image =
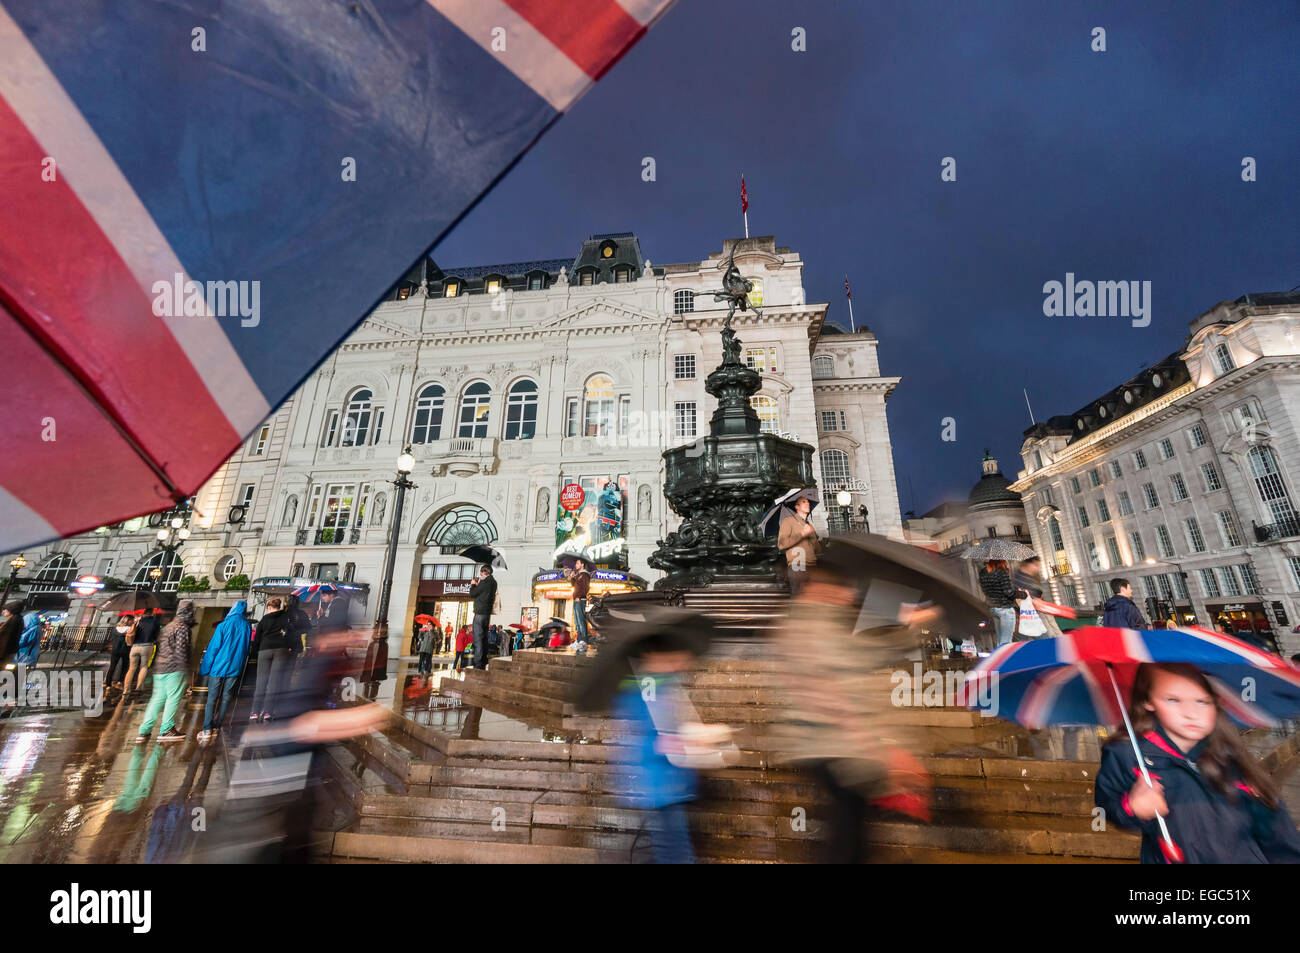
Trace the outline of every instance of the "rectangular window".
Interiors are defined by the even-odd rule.
[[[1182,501],[1188,499],[1188,492],[1181,473],[1173,473],[1169,478],[1174,501]]]
[[[318,484],[313,488],[308,509],[308,517],[306,525],[309,527],[316,527],[319,516],[319,508],[323,490],[323,485]]]
[[[1134,454],[1135,469],[1139,470],[1143,470],[1147,468],[1148,464],[1143,450],[1139,449]]]
[[[1243,580],[1245,591],[1250,594],[1260,594],[1261,592],[1259,581],[1253,566],[1249,562],[1236,567],[1240,573]]]
[[[329,447],[334,445],[339,417],[339,412],[336,410],[330,412],[327,416],[320,445],[322,447]]]
[[[567,437],[574,437],[578,436],[578,411],[579,401],[575,398],[571,398],[567,400],[566,411],[566,422],[565,433]]]
[[[1121,490],[1118,494],[1118,502],[1121,516],[1129,516],[1133,515],[1133,509],[1130,496],[1126,491]]]
[[[1172,458],[1175,454],[1173,445],[1171,440],[1166,438],[1159,441],[1159,446],[1161,458],[1166,460]]]
[[[1095,584],[1097,595],[1098,603],[1103,604],[1108,600],[1111,594],[1107,582],[1097,582]]]
[[[1206,597],[1212,598],[1221,596],[1221,591],[1213,569],[1199,569],[1202,588]]]
[[[1108,522],[1111,518],[1107,501],[1104,499],[1099,499],[1097,502],[1098,517],[1100,522]]]
[[[626,395],[622,395],[619,399],[619,433],[626,435],[629,429],[630,408],[631,400],[630,396]]]
[[[1081,492],[1081,487],[1080,482],[1077,476],[1071,478],[1071,486],[1073,493],[1077,494]]]
[[[1110,558],[1110,568],[1114,569],[1118,567],[1123,563],[1117,541],[1115,537],[1106,537],[1106,543],[1107,551]]]
[[[679,439],[696,437],[696,402],[678,402],[674,404],[675,437]]]
[[[1080,505],[1077,509],[1078,516],[1081,527],[1086,528],[1090,526],[1090,521],[1086,507]]]
[[[1146,557],[1145,550],[1140,531],[1134,530],[1129,532],[1129,536],[1132,556],[1135,561],[1143,561]]]
[[[1208,439],[1203,425],[1198,423],[1188,430],[1187,433],[1189,444],[1192,449],[1200,448],[1208,443]]]
[[[1206,463],[1201,465],[1200,470],[1207,493],[1212,492],[1222,489],[1222,484],[1217,469],[1213,463]]]
[[[237,501],[237,505],[245,507],[246,509],[251,508],[251,505],[255,490],[255,484],[245,484],[242,489]]]
[[[1044,505],[1053,505],[1053,495],[1051,487],[1043,487],[1040,491],[1040,497]]]
[[[1094,488],[1101,486],[1102,481],[1100,472],[1096,467],[1089,472],[1090,485]]]
[[[1242,539],[1231,511],[1220,511],[1217,515],[1220,532],[1225,548],[1238,547],[1242,545]]]
[[[1162,558],[1172,558],[1175,554],[1170,535],[1167,528],[1163,523],[1155,527],[1158,545],[1158,550]]]
[[[1175,572],[1168,575],[1172,582],[1174,590],[1178,598],[1184,600],[1190,599],[1190,594],[1184,577],[1181,572]]]
[[[1287,560],[1289,568],[1292,574],[1294,586],[1300,590],[1300,556],[1289,556]]]
[[[1185,530],[1185,534],[1191,551],[1197,553],[1206,551],[1205,543],[1199,527],[1199,523],[1195,517],[1189,517],[1184,520]]]
[[[1216,570],[1220,583],[1225,594],[1229,596],[1238,596],[1242,595],[1242,589],[1239,580],[1233,570],[1234,567],[1221,567]]]
[[[696,356],[693,354],[679,354],[674,356],[674,376],[676,380],[686,380],[695,379],[696,375]]]
[[[261,426],[254,443],[251,455],[256,456],[262,456],[265,452],[269,436],[270,424]]]
[[[1143,490],[1145,505],[1148,510],[1161,507],[1158,495],[1154,485],[1150,483],[1143,484]]]
[[[1158,591],[1154,578],[1150,576],[1143,576],[1141,582],[1144,596],[1148,598],[1153,598],[1157,597]]]
[[[1156,578],[1161,597],[1166,600],[1172,600],[1173,596],[1173,591],[1167,574],[1159,574]]]
[[[823,431],[834,431],[838,429],[838,419],[835,411],[828,410],[820,411],[821,422]]]
[[[1109,465],[1110,467],[1112,477],[1117,479],[1122,477],[1122,468],[1120,462],[1117,460],[1112,460]]]
[[[745,352],[746,366],[761,373],[778,373],[777,350],[775,346],[764,348],[748,348]]]

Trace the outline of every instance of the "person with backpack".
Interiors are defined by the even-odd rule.
[[[123,684],[124,697],[131,700],[141,693],[155,651],[159,630],[159,624],[156,615],[147,612],[136,620],[131,638],[128,670]]]
[[[212,636],[202,658],[199,673],[208,679],[208,689],[203,726],[199,736],[200,745],[207,745],[213,741],[230,705],[236,687],[242,676],[251,645],[252,629],[245,617],[247,602],[239,599],[231,608]]]
[[[185,735],[175,727],[176,716],[185,690],[191,663],[191,632],[196,620],[193,602],[186,599],[179,604],[174,619],[159,633],[157,654],[154,664],[154,688],[135,742],[140,745],[146,742],[155,724],[162,718],[158,741],[166,743],[183,740]]]

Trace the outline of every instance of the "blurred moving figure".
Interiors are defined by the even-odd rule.
[[[23,627],[22,620],[23,603],[19,601],[7,603],[0,612],[0,668],[14,664]]]
[[[830,546],[809,575],[774,646],[787,689],[788,719],[775,728],[775,759],[809,771],[827,800],[828,808],[820,860],[826,863],[866,863],[864,828],[883,806],[902,810],[925,817],[929,777],[909,751],[917,742],[910,727],[891,723],[890,690],[880,687],[880,671],[911,667],[907,658],[920,644],[917,628],[938,619],[940,609],[906,603],[908,591],[889,583],[864,578],[842,550]]]
[[[39,612],[29,611],[23,615],[23,628],[20,636],[17,657],[16,661],[30,669],[34,669],[37,665],[43,633],[43,626]]]
[[[356,666],[346,655],[357,639],[346,630],[314,635],[311,652],[298,659],[296,677],[277,701],[274,719],[269,724],[250,727],[243,737],[243,756],[232,776],[225,807],[213,830],[215,844],[205,862],[303,863],[310,859],[314,832],[330,830],[330,801],[324,790],[326,773],[324,745],[381,728],[389,716],[380,706],[367,702],[348,707],[336,707],[335,697],[355,698],[355,691],[339,691],[340,676],[347,672],[355,682]]]
[[[199,675],[207,678],[207,697],[203,726],[199,736],[199,744],[204,745],[213,741],[225,717],[243,674],[251,646],[252,629],[245,617],[247,602],[239,599],[232,607],[214,632],[201,660]]]
[[[1019,600],[1018,609],[1017,640],[1046,637],[1059,637],[1062,633],[1052,613],[1039,611],[1037,603],[1043,600],[1044,596],[1041,558],[1035,554],[1023,559],[1011,577],[1014,588],[1027,594]]]
[[[992,611],[997,647],[1012,642],[1015,634],[1019,601],[1027,597],[1027,593],[1013,585],[1005,560],[989,560],[979,572],[978,582]]]

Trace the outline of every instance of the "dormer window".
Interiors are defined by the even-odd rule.
[[[1151,376],[1150,380],[1153,388],[1158,390],[1163,386],[1164,380],[1163,376],[1159,372],[1155,372]]]
[[[628,283],[631,279],[631,271],[630,267],[624,266],[615,267],[614,274],[614,279],[615,283]]]
[[[1213,360],[1218,374],[1223,375],[1228,373],[1236,369],[1236,364],[1232,357],[1231,352],[1227,344],[1220,343],[1213,351]]]
[[[546,286],[546,275],[542,273],[534,273],[528,276],[528,290],[532,291],[539,290],[545,290]]]
[[[490,295],[499,293],[502,289],[502,280],[498,277],[489,277],[485,283],[485,293]]]
[[[397,294],[397,300],[405,300],[409,298],[412,289],[408,286],[404,286],[399,288]]]
[[[448,279],[444,285],[444,297],[449,298],[453,298],[459,295],[461,288],[461,284],[459,280],[453,279]]]
[[[581,271],[578,276],[580,286],[591,286],[595,284],[596,273],[594,269],[588,268]]]

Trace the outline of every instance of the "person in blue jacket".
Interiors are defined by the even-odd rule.
[[[18,652],[15,660],[17,664],[25,665],[29,669],[37,666],[43,634],[43,626],[39,612],[29,611],[23,614],[23,627],[19,640]]]
[[[1115,578],[1110,581],[1112,595],[1105,604],[1102,625],[1106,627],[1127,628],[1140,630],[1148,628],[1141,612],[1132,600],[1132,587],[1129,579]]]
[[[1152,784],[1143,779],[1127,732],[1118,733],[1104,748],[1095,788],[1095,802],[1108,822],[1142,831],[1141,863],[1220,863],[1251,864],[1300,862],[1300,835],[1279,796],[1276,785],[1240,743],[1237,729],[1219,706],[1207,678],[1196,666],[1184,664],[1143,664],[1137,671],[1129,714]],[[1160,830],[1157,817],[1163,817],[1174,845],[1167,843]]]
[[[236,602],[216,629],[203,655],[199,675],[207,677],[208,693],[203,728],[199,736],[200,744],[211,744],[229,707],[236,686],[243,672],[251,647],[252,627],[245,617],[247,605],[245,600]]]

